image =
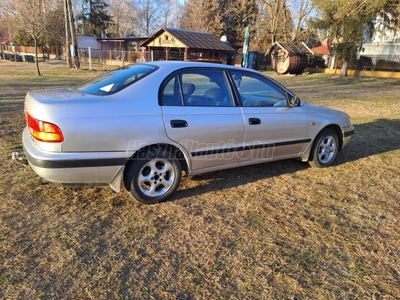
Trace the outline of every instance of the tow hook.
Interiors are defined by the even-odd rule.
[[[20,147],[16,149],[12,152],[12,160],[16,161],[17,162],[21,163],[25,165],[28,165],[28,162],[24,154],[22,147]]]

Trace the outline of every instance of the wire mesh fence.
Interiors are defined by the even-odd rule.
[[[183,51],[168,51],[168,58],[166,52],[162,50],[148,51],[126,51],[104,50],[83,49],[79,49],[79,55],[81,67],[86,67],[91,64],[95,66],[116,65],[121,66],[148,61],[174,60],[183,61],[184,59],[184,55]]]
[[[395,55],[371,55],[365,56],[361,55],[358,60],[352,61],[350,67],[354,69],[361,70],[384,71],[395,71],[400,72],[400,53]]]
[[[164,50],[144,51],[122,51],[108,50],[86,49],[80,48],[78,51],[81,67],[86,68],[90,67],[121,66],[148,61],[173,60],[184,61],[184,51],[175,50],[171,49],[168,53]],[[350,62],[349,69],[375,71],[385,71],[400,72],[400,54],[382,55],[362,55]],[[34,61],[34,47],[12,46],[1,45],[0,54],[0,59],[4,59],[17,61]],[[62,50],[58,49],[42,48],[38,48],[39,60],[43,61],[46,59],[63,59]],[[263,54],[259,54],[254,60],[255,64],[252,66],[256,69],[266,69],[270,62],[268,59],[270,57]],[[320,57],[316,56],[309,59],[309,66],[313,67],[322,68],[327,67],[327,62]],[[234,62],[236,62],[240,54],[237,54]],[[340,64],[336,66],[340,68]]]
[[[78,53],[80,60],[81,67],[86,67],[90,65],[103,65],[115,65],[122,66],[141,62],[148,61],[150,58],[149,53],[145,51],[119,51],[109,50],[83,49],[79,49]]]

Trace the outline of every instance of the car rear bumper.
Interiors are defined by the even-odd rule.
[[[72,153],[54,152],[44,151],[36,146],[26,127],[23,132],[22,139],[24,155],[30,166],[37,175],[49,182],[58,184],[81,185],[99,185],[110,184],[127,162],[127,157],[126,152],[78,152]]]

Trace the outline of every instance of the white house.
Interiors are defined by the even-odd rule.
[[[388,11],[383,11],[379,14],[377,16],[373,23],[374,29],[372,38],[366,38],[360,50],[359,55],[370,57],[375,55],[388,56],[400,55],[400,28],[398,24],[400,19],[399,11],[394,10]]]

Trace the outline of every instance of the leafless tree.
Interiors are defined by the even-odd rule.
[[[291,23],[291,19],[288,14],[289,12],[287,8],[286,0],[262,0],[266,6],[266,20],[268,25],[271,38],[271,43],[275,42],[280,38],[286,40],[288,31],[290,29],[287,22]]]
[[[38,41],[45,35],[49,20],[49,17],[47,11],[51,11],[55,3],[51,0],[2,0],[2,7],[3,13],[8,15],[11,21],[11,25],[17,31],[29,34],[33,39],[35,47],[35,59],[37,72],[37,76],[41,76],[38,61]]]
[[[293,19],[294,26],[294,30],[292,38],[292,42],[298,39],[298,38],[302,39],[299,36],[303,30],[307,27],[307,22],[312,14],[315,10],[315,8],[313,5],[312,0],[290,0],[292,1],[288,3],[288,6],[291,11]]]
[[[132,35],[137,34],[137,31],[134,25],[134,22],[136,18],[136,12],[132,0],[112,0],[109,7],[110,13],[112,17],[113,22],[112,22],[110,27],[107,32],[113,36],[118,37]]]
[[[158,25],[157,21],[161,20],[164,13],[170,5],[170,0],[133,0],[134,5],[136,12],[136,16],[135,25],[140,29],[140,33],[148,36],[152,32],[156,31]]]
[[[291,40],[293,29],[292,15],[287,5],[287,0],[259,0],[259,13],[256,22],[255,39],[256,39],[255,43],[258,50],[264,52],[268,52],[272,44],[273,44],[277,41],[283,42],[287,42]]]
[[[4,2],[0,2],[0,37],[9,36],[10,36],[10,26],[8,26],[8,21],[9,17],[8,16],[5,12],[5,8],[4,10],[3,7],[6,2],[5,0]]]
[[[179,27],[181,18],[183,13],[183,7],[179,2],[178,0],[168,0],[163,11],[161,15],[161,18],[158,23],[158,27],[175,27],[175,28]]]

